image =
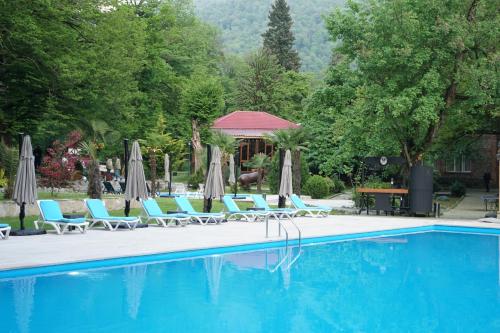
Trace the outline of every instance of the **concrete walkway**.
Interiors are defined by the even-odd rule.
[[[230,222],[219,225],[210,225],[206,226],[192,225],[182,228],[169,228],[151,227],[132,231],[120,230],[112,232],[101,230],[91,230],[84,234],[74,232],[63,235],[57,235],[52,232],[46,235],[23,237],[12,237],[8,240],[0,242],[0,270],[40,266],[142,255],[256,243],[260,243],[284,239],[277,236],[277,222],[270,221],[270,238],[265,238],[265,223]],[[295,218],[296,222],[302,231],[303,238],[374,231],[440,224],[494,228],[500,228],[500,224],[490,223],[481,223],[474,221],[419,218],[372,216],[330,216],[326,218]],[[296,238],[297,234],[289,224],[290,238]]]
[[[484,218],[486,213],[485,206],[482,196],[487,195],[495,195],[495,192],[488,192],[476,190],[469,190],[466,195],[460,203],[454,208],[448,211],[444,212],[443,218],[450,219],[471,219],[475,220],[477,219]]]

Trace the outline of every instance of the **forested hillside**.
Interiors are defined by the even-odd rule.
[[[204,20],[218,27],[221,31],[221,36],[224,50],[229,53],[244,54],[261,46],[262,42],[261,34],[266,30],[268,19],[268,13],[273,0],[194,0],[197,14]],[[295,44],[302,62],[301,71],[319,72],[326,67],[331,56],[332,44],[329,40],[327,31],[322,17],[329,14],[335,6],[343,6],[345,0],[288,0],[294,24],[293,29],[295,37]]]

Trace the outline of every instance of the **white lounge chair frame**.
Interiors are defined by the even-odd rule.
[[[5,227],[1,227],[0,230],[0,239],[5,239],[6,241],[9,237],[10,231],[11,231],[11,227],[9,226]]]
[[[144,206],[143,204],[143,200],[141,198],[141,203],[142,209],[145,215],[146,221],[149,225],[149,221],[153,220],[157,225],[164,227],[168,227],[173,225],[177,226],[178,224],[182,227],[184,227],[190,222],[191,218],[191,216],[182,217],[170,216],[152,216],[148,214],[147,210]],[[168,215],[170,214],[165,214]],[[171,214],[174,215],[176,214]],[[189,214],[184,214],[187,215]]]
[[[306,214],[303,216],[315,217],[313,218],[325,217],[329,216],[329,214],[332,209],[329,209],[316,206],[312,206],[308,207],[305,203],[306,207],[298,207],[291,198],[290,200],[291,202],[294,207],[297,211],[299,213],[303,212]],[[300,198],[299,196],[299,200],[301,200]]]
[[[87,219],[91,221],[91,223],[89,227],[91,230],[96,224],[101,223],[102,223],[105,230],[116,231],[119,227],[122,224],[127,226],[129,230],[133,230],[136,228],[137,224],[141,222],[141,218],[137,216],[137,219],[133,220],[123,220],[115,219],[109,220],[102,218],[94,218],[92,215],[91,211],[88,207],[87,203],[87,199],[85,199],[84,202],[90,216],[91,217]],[[112,223],[115,223],[115,226],[113,227]],[[102,205],[105,205],[104,201]]]
[[[89,227],[89,222],[75,223],[67,222],[47,221],[45,217],[41,208],[40,203],[45,200],[37,200],[37,205],[39,209],[40,215],[40,220],[35,220],[34,223],[35,229],[43,228],[44,225],[47,224],[54,228],[57,234],[62,235],[67,231],[71,232],[68,227],[74,227],[80,231],[83,235]],[[39,223],[41,224],[39,227]]]

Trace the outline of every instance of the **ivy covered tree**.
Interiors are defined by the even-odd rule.
[[[290,14],[290,8],[285,0],[275,0],[271,7],[269,14],[268,28],[266,32],[262,35],[264,48],[270,51],[274,55],[275,55],[280,65],[287,70],[299,71],[300,67],[300,61],[298,53],[294,48],[294,41],[295,39],[292,30],[293,21]]]

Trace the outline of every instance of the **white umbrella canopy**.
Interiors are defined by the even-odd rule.
[[[125,198],[128,202],[133,199],[140,198],[147,199],[148,195],[146,182],[143,165],[143,161],[138,141],[134,141],[131,152],[128,167],[128,175],[125,193]]]
[[[112,170],[113,168],[113,163],[111,158],[108,158],[106,162],[106,167],[108,170]]]
[[[229,159],[229,175],[228,182],[232,185],[234,185],[236,183],[235,172],[235,165],[234,158],[233,154],[230,154]]]
[[[170,166],[169,155],[167,154],[165,154],[164,159],[164,171],[165,173],[164,178],[165,182],[170,182]]]
[[[281,177],[280,187],[279,192],[279,196],[285,197],[290,195],[293,194],[292,179],[292,172],[291,165],[292,167],[291,158],[291,154],[290,150],[286,150]]]
[[[224,184],[222,175],[221,164],[221,154],[220,150],[218,146],[214,146],[212,153],[212,159],[211,159],[205,187],[204,192],[204,198],[207,199],[219,198],[220,196],[224,195]]]
[[[24,136],[19,163],[16,175],[16,179],[14,187],[13,199],[17,204],[21,206],[24,204],[34,204],[37,198],[37,188],[34,161],[34,157],[30,137],[27,135]]]
[[[116,158],[114,166],[115,169],[120,170],[121,170],[121,162],[120,158]]]

